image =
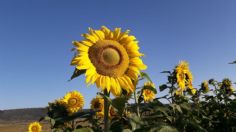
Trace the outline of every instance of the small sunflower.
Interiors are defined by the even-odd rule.
[[[122,93],[122,89],[128,92],[134,92],[134,86],[132,80],[137,80],[139,73],[140,75],[140,70],[146,69],[146,66],[139,57],[144,56],[139,51],[138,41],[136,40],[135,36],[129,35],[129,30],[122,32],[120,28],[116,28],[112,31],[103,25],[100,30],[94,30],[89,27],[89,33],[81,35],[86,39],[79,41],[74,41],[73,43],[76,48],[78,53],[73,59],[71,63],[73,65],[75,65],[78,70],[86,70],[85,74],[86,78],[86,83],[91,84],[96,83],[97,87],[104,91],[104,90],[111,91],[112,95],[118,96]]]
[[[69,113],[74,113],[81,109],[82,109],[82,108],[84,105],[84,98],[81,93],[80,93],[77,91],[73,91],[68,93],[64,96],[63,101],[65,103],[62,103],[62,101],[58,101],[63,104],[64,104],[66,108]]]
[[[189,69],[189,64],[185,61],[180,61],[180,63],[176,66],[175,71],[177,82],[178,85],[180,89],[179,88],[178,94],[182,94],[182,92],[186,90],[186,86],[187,87],[191,90],[192,93],[196,93],[196,91],[191,89],[194,89],[192,85],[193,76],[192,75],[191,71]]]
[[[90,108],[94,110],[98,110],[98,112],[96,112],[96,116],[101,118],[104,117],[104,99],[102,97],[98,96],[91,101],[91,105]]]
[[[201,88],[203,91],[203,93],[207,93],[211,90],[209,90],[209,86],[208,81],[203,81],[201,84]]]
[[[155,98],[155,94],[152,90],[148,89],[144,89],[142,92],[143,97],[145,102],[149,102],[153,100]],[[150,87],[155,88],[155,85],[154,84],[150,82],[147,82],[143,85],[146,86],[152,86]]]
[[[221,84],[220,87],[222,89],[230,89],[231,86],[232,88],[232,84],[231,80],[228,79],[228,78],[224,78],[226,79],[223,79]]]
[[[29,124],[28,129],[29,132],[41,132],[42,127],[39,122],[33,122]]]

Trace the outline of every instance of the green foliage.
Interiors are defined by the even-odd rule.
[[[78,70],[76,67],[70,79],[71,80],[78,77],[79,76],[85,73],[87,71],[85,70]]]
[[[112,101],[112,106],[116,109],[117,109],[119,116],[122,116],[125,109],[126,104],[125,106],[126,102],[127,104],[127,99],[123,97],[117,97],[118,98],[114,98]]]
[[[142,86],[137,86],[133,96],[128,93],[123,93],[120,97],[112,98],[102,92],[97,93],[106,100],[109,105],[115,110],[115,116],[109,118],[110,125],[109,126],[109,130],[113,132],[188,132],[213,132],[217,131],[222,132],[231,132],[236,131],[236,94],[233,89],[233,84],[230,79],[226,78],[219,82],[213,79],[208,80],[209,86],[208,85],[209,90],[204,91],[201,84],[195,95],[190,94],[186,89],[182,95],[178,95],[174,92],[179,88],[177,84],[175,69],[173,72],[167,71],[161,72],[167,74],[167,83],[159,85],[159,92],[167,93],[161,97],[156,98],[151,102],[144,102],[144,98],[142,94],[145,89],[151,90],[153,93],[158,94],[156,89],[151,86],[146,86],[139,84],[143,79],[152,83],[151,79],[147,73],[142,72],[138,80],[133,82],[136,85],[140,85]],[[47,116],[41,119],[50,122],[52,130],[54,132],[62,131],[63,132],[104,132],[104,119],[95,116],[97,111],[91,110],[76,112],[78,113],[69,114],[64,106],[57,102],[53,103],[49,103]],[[70,79],[73,79],[86,72],[84,71],[75,69],[74,73]],[[135,101],[129,101],[133,99]]]
[[[141,72],[140,75],[141,77],[146,79],[150,82],[152,82],[152,81],[148,74],[144,72]]]
[[[76,129],[76,132],[78,131],[78,132],[82,130],[88,130],[91,128],[87,128],[81,129],[82,126],[79,124],[78,123],[78,122],[82,122],[86,121],[91,118],[95,115],[96,111],[91,110],[85,111],[79,111],[75,113],[69,114],[71,113],[68,113],[64,105],[61,105],[59,102],[55,101],[57,102],[49,103],[49,106],[46,108],[48,109],[47,116],[44,117],[39,120],[45,120],[49,122],[50,122],[52,131],[56,131],[54,132],[61,131],[65,132],[70,131],[75,131]],[[85,119],[83,120],[77,120],[75,119]]]

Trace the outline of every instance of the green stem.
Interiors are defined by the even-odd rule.
[[[136,112],[138,116],[139,117],[140,117],[140,113],[138,100],[136,92],[136,89],[134,92],[135,103],[136,105]]]
[[[75,126],[75,121],[73,119],[71,123],[72,123],[72,129],[75,130],[76,129]]]
[[[108,132],[109,130],[109,114],[108,116],[109,110],[109,103],[105,96],[109,97],[109,94],[106,89],[104,92],[104,132]]]

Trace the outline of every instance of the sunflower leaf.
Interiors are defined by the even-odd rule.
[[[159,87],[160,91],[162,91],[166,89],[167,88],[168,88],[166,84],[161,85]]]
[[[229,64],[236,64],[236,61],[232,61],[234,62],[230,62]]]
[[[170,74],[172,72],[168,71],[163,71],[160,73],[169,73]]]
[[[77,118],[87,118],[95,115],[96,111],[92,110],[89,110],[85,111],[79,111],[75,113],[74,113],[71,115],[58,117],[56,118],[55,119],[56,122],[65,122],[73,120]]]
[[[148,74],[144,72],[142,72],[140,73],[141,77],[142,77],[146,79],[151,82],[152,82],[152,81]]]
[[[85,70],[78,70],[76,67],[75,69],[72,76],[71,77],[69,81],[70,81],[75,78],[85,73],[87,71]]]
[[[80,128],[73,131],[74,132],[92,132],[94,131],[90,128]]]
[[[125,108],[125,104],[127,103],[127,99],[123,97],[118,97],[112,100],[112,106],[117,109],[120,116],[122,116],[123,112]]]

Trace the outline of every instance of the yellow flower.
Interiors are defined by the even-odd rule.
[[[91,101],[91,105],[90,108],[94,110],[98,110],[98,112],[96,112],[96,116],[101,118],[104,117],[104,99],[102,97],[98,96]]]
[[[230,94],[234,92],[234,89],[232,85],[232,81],[227,78],[226,78],[224,79],[223,80],[221,84],[220,83],[220,88],[225,90],[227,94]]]
[[[76,91],[73,91],[68,93],[64,96],[63,101],[65,103],[62,103],[62,101],[59,101],[59,103],[64,104],[66,108],[69,113],[74,113],[83,108],[84,104],[84,98],[81,93],[80,93]]]
[[[195,95],[197,91],[194,87],[193,89],[191,89],[192,96],[193,95]]]
[[[41,132],[42,127],[39,122],[33,122],[29,124],[28,131],[31,132]]]
[[[186,87],[191,88],[189,89],[193,91],[191,92],[194,93],[197,91],[193,90],[192,89],[193,89],[192,84],[193,77],[191,71],[189,69],[189,64],[185,61],[180,61],[180,63],[178,65],[175,69],[176,77],[177,79],[177,83],[179,87],[182,90],[179,90],[178,94],[182,94],[181,93],[186,90]]]
[[[205,94],[206,93],[209,92],[209,88],[208,81],[203,81],[201,85],[201,88]]]
[[[94,30],[89,27],[89,33],[81,35],[86,39],[79,41],[74,41],[73,43],[76,48],[78,53],[73,59],[71,63],[73,65],[75,65],[78,70],[86,70],[85,74],[86,78],[86,84],[92,84],[96,83],[97,87],[104,91],[104,90],[111,91],[112,95],[118,96],[122,93],[122,89],[128,92],[134,92],[134,86],[132,80],[137,80],[139,73],[140,75],[140,70],[146,69],[146,66],[139,57],[144,56],[139,51],[138,41],[136,40],[135,36],[129,35],[129,30],[122,32],[120,28],[116,28],[112,31],[103,25],[100,30]]]
[[[148,89],[144,89],[142,93],[143,97],[145,102],[149,102],[153,100],[155,98],[155,94],[152,90]],[[150,87],[155,88],[155,85],[154,84],[150,82],[147,82],[143,85],[146,86],[152,86]]]
[[[183,91],[180,90],[182,89],[179,89],[175,91],[175,95],[178,96],[183,95]]]

